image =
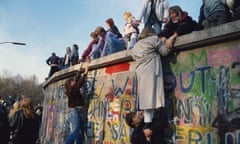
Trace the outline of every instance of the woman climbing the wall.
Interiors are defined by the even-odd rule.
[[[86,62],[85,70],[82,74],[82,72],[78,72],[75,77],[70,78],[65,82],[66,94],[68,98],[68,122],[70,125],[70,134],[67,139],[66,142],[66,144],[71,144],[75,142],[77,143],[75,144],[83,144],[84,138],[83,133],[80,132],[81,127],[82,127],[80,122],[81,116],[79,111],[83,108],[84,104],[84,100],[80,90],[83,86],[88,72],[88,65]],[[81,70],[81,65],[80,68]]]

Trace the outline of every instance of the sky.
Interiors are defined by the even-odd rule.
[[[44,82],[44,80],[47,76],[50,68],[46,63],[46,59],[50,56],[52,52],[55,52],[58,56],[63,57],[67,47],[76,44],[79,46],[79,54],[81,55],[83,51],[91,40],[89,34],[98,26],[102,26],[106,28],[105,21],[108,18],[113,18],[121,33],[123,33],[124,22],[123,13],[126,11],[130,11],[136,17],[138,17],[142,0],[66,0],[68,1],[60,0],[0,0],[0,75],[7,71],[8,72],[13,75],[20,75],[26,78],[36,75],[39,83]],[[178,5],[191,16],[197,21],[202,0],[169,0],[169,6]],[[1,44],[3,42],[22,42],[27,44],[25,46],[15,45],[9,43]]]

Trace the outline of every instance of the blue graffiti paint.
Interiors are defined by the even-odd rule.
[[[200,144],[202,142],[203,138],[203,137],[199,131],[194,130],[190,130],[188,131],[189,137],[188,143],[191,144]]]
[[[113,78],[112,80],[112,87],[114,91],[114,96],[122,95],[125,91],[126,89],[129,78],[128,76],[123,86],[123,88],[119,87],[115,89],[115,86]]]
[[[195,76],[195,72],[193,71],[191,72],[189,72],[191,73],[187,76],[190,77],[190,82],[189,86],[185,88],[183,85],[182,72],[180,72],[180,87],[182,92],[184,93],[188,93],[192,88],[194,81]]]
[[[206,72],[213,68],[210,66],[202,66],[204,67],[200,67],[190,72],[186,79],[190,81],[189,82],[188,86],[184,86],[184,85],[183,75],[181,71],[180,74],[179,78],[180,88],[181,92],[186,93],[188,93],[192,88],[195,81],[196,73],[198,70],[200,73],[200,79],[201,90],[204,95],[206,91]],[[166,72],[165,74],[164,72],[165,77],[164,82],[165,88],[167,92],[173,92],[175,90],[177,83],[176,76],[171,72]]]
[[[213,143],[212,140],[212,134],[209,132],[207,132],[206,135],[206,144],[210,144]]]
[[[201,83],[202,89],[202,93],[205,94],[205,71],[209,70],[210,69],[212,68],[209,66],[205,66],[203,67],[197,68],[196,71],[200,71],[201,75]]]

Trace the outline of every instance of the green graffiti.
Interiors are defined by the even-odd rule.
[[[171,68],[175,73],[176,76],[179,76],[181,71],[182,73],[190,71],[196,68],[197,64],[202,65],[206,65],[207,67],[208,63],[207,52],[204,50],[199,50],[197,51],[191,52],[188,54],[181,56],[177,61],[177,63],[171,64]]]
[[[196,63],[202,62],[201,63],[201,65],[208,65],[208,63],[207,54],[205,50],[202,50],[198,53],[190,53],[191,66],[194,67]]]

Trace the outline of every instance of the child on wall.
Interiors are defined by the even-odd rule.
[[[139,23],[132,15],[131,12],[125,12],[124,14],[124,18],[126,22],[125,25],[123,32],[124,30],[124,39],[126,40],[127,44],[127,48],[128,50],[133,48],[133,47],[137,41],[138,37],[139,31],[138,27]]]

